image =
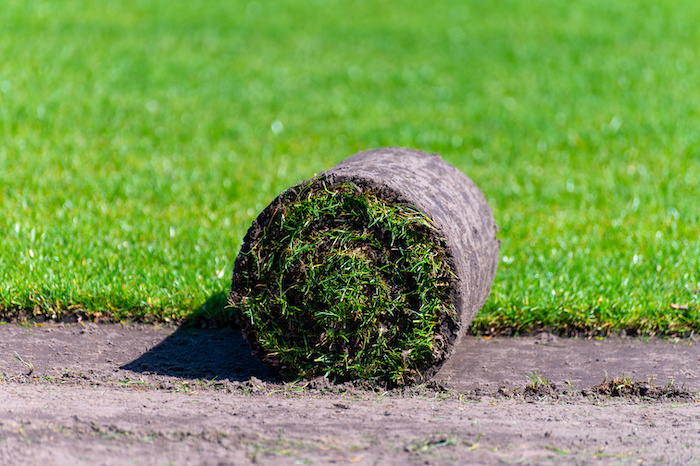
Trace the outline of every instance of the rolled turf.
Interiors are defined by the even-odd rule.
[[[496,238],[497,229],[490,208],[478,187],[462,173],[436,155],[400,148],[388,148],[356,153],[324,173],[296,185],[283,192],[253,221],[235,263],[229,302],[251,346],[263,361],[286,376],[303,377],[327,376],[337,381],[361,378],[383,380],[393,385],[417,382],[433,375],[451,354],[488,295],[496,271],[500,243]]]

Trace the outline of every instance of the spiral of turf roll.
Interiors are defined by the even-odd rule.
[[[471,227],[459,234],[490,238],[488,252],[493,255],[483,266],[473,260],[470,268],[489,268],[461,278],[465,260],[460,256],[464,241],[450,241],[455,225],[441,225],[444,217],[459,213],[459,209],[451,211],[449,203],[471,201],[470,196],[485,204],[483,196],[468,178],[435,155],[403,149],[391,148],[357,154],[317,177],[299,183],[279,195],[252,223],[236,261],[229,301],[248,341],[264,362],[288,377],[327,376],[337,381],[359,378],[382,379],[394,385],[416,382],[433,374],[444,362],[475,313],[471,308],[482,307],[495,272],[498,248],[492,216],[487,205],[470,206],[471,211],[489,214],[483,225],[469,221]],[[421,174],[433,164],[443,176],[442,182],[451,191],[448,196],[431,196],[430,180]],[[464,289],[478,274],[487,277],[486,291]]]

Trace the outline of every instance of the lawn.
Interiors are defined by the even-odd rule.
[[[619,330],[680,333],[700,330],[700,110],[700,3],[692,0],[470,1],[252,1],[187,2],[179,0],[63,1],[5,0],[0,21],[0,314],[61,316],[69,311],[100,319],[174,320],[195,316],[226,322],[225,299],[235,256],[250,222],[280,191],[358,151],[383,146],[406,146],[439,153],[473,179],[486,194],[501,230],[501,263],[489,300],[475,322],[474,330],[584,329],[599,333]]]

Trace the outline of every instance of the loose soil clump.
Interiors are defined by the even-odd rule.
[[[620,378],[613,378],[593,387],[589,390],[584,391],[584,394],[599,395],[632,399],[640,399],[664,401],[685,402],[693,402],[697,400],[697,395],[683,388],[677,387],[673,384],[669,384],[665,386],[657,386],[653,384],[652,380],[646,381],[633,381],[623,374]]]

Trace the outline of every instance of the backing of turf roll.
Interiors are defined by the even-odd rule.
[[[357,153],[310,180],[305,180],[282,192],[251,224],[235,262],[229,302],[248,342],[262,360],[285,376],[302,377],[326,376],[338,382],[357,378],[380,379],[394,386],[421,381],[433,375],[451,354],[487,297],[496,271],[500,243],[496,238],[497,228],[490,208],[479,188],[461,172],[438,156],[404,148],[386,148]]]

